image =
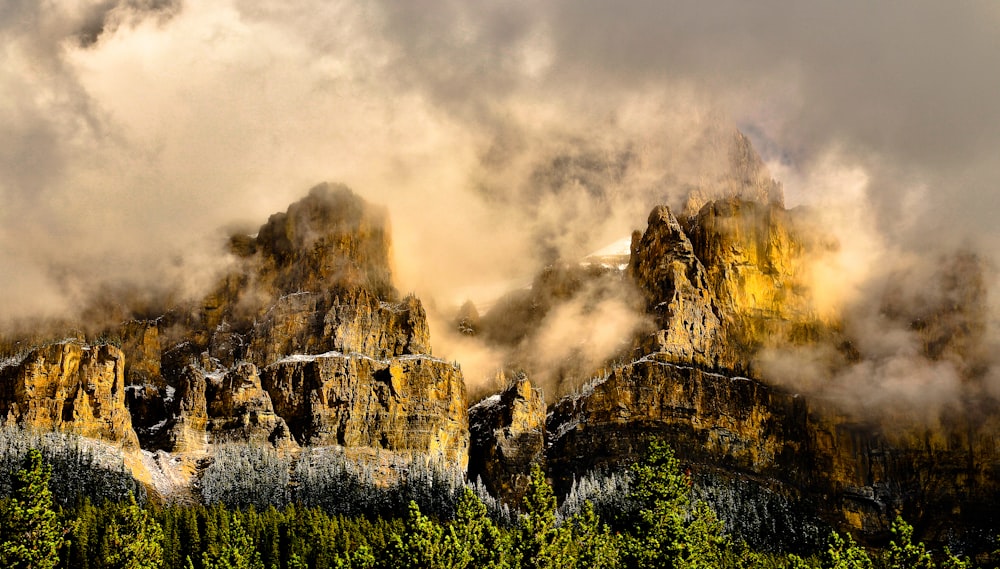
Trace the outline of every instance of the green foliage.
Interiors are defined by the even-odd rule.
[[[65,544],[65,531],[53,506],[53,500],[49,485],[51,466],[44,462],[40,451],[33,449],[29,453],[27,466],[17,473],[14,495],[0,506],[0,565],[9,569],[51,569],[59,562],[58,552]]]
[[[163,565],[163,546],[164,534],[160,525],[149,512],[138,505],[130,494],[128,502],[115,508],[111,519],[105,529],[103,550],[107,553],[102,566],[110,569],[157,569]]]
[[[884,568],[889,569],[934,569],[935,565],[931,556],[922,543],[918,544],[912,544],[913,527],[906,523],[901,517],[897,517],[891,527],[891,531],[895,537],[886,552]]]
[[[529,486],[524,498],[525,512],[520,521],[515,548],[515,557],[524,569],[544,569],[565,567],[570,566],[569,556],[570,534],[565,528],[558,527],[556,523],[556,500],[552,488],[546,480],[544,473],[538,464],[534,464],[531,470]]]
[[[690,505],[690,480],[682,471],[679,463],[668,446],[655,440],[650,446],[646,459],[633,468],[632,499],[637,509],[624,540],[623,559],[626,568],[656,568],[667,567],[696,569],[721,566],[730,546],[729,539],[724,535],[722,524],[711,510],[703,504]]]
[[[14,496],[0,503],[0,567],[98,569],[122,568],[205,569],[474,569],[610,569],[647,567],[697,569],[971,569],[971,563],[946,551],[934,554],[914,539],[914,529],[900,518],[892,525],[893,540],[883,553],[868,552],[848,537],[833,533],[822,556],[806,560],[792,555],[766,554],[750,550],[746,544],[734,544],[716,514],[704,503],[692,501],[689,481],[669,448],[654,443],[646,459],[631,469],[628,513],[611,532],[582,490],[568,518],[557,513],[555,496],[540,467],[533,467],[521,517],[513,527],[498,526],[490,516],[488,507],[472,487],[464,487],[456,497],[453,511],[439,505],[426,514],[417,501],[410,501],[405,519],[333,515],[323,509],[292,504],[282,509],[231,509],[219,502],[210,506],[174,506],[151,510],[132,497],[124,502],[105,502],[98,507],[85,500],[74,509],[68,546],[49,490],[50,470],[41,453],[31,452],[27,466],[18,473]]]
[[[510,546],[504,534],[494,524],[487,514],[487,508],[471,488],[466,487],[459,498],[454,520],[448,527],[444,538],[448,566],[457,569],[500,569],[509,567],[508,559]]]
[[[411,502],[402,533],[394,536],[389,548],[389,557],[391,561],[391,565],[399,569],[427,569],[443,567],[444,548],[442,544],[443,538],[443,527],[421,514],[416,502]]]
[[[923,569],[971,569],[972,565],[970,561],[953,555],[949,549],[945,548],[943,558],[940,564],[935,563],[932,556],[923,543],[913,543],[913,527],[906,522],[901,517],[897,517],[891,527],[894,538],[885,552],[882,566],[888,569],[902,569],[906,568]]]
[[[571,540],[571,550],[577,567],[597,569],[608,569],[620,567],[619,541],[600,520],[595,511],[593,504],[586,501],[581,512],[569,520]]]
[[[218,547],[215,551],[205,552],[202,557],[204,569],[263,569],[263,564],[258,551],[243,526],[239,516],[234,516],[229,523],[222,527]]]
[[[675,545],[674,549],[679,551],[679,555],[674,567],[688,569],[708,569],[720,567],[724,565],[731,547],[729,538],[723,532],[724,528],[722,523],[711,509],[703,502],[698,502],[695,507],[683,531],[683,542]]]
[[[822,557],[822,569],[874,569],[873,562],[866,551],[855,543],[849,535],[845,538],[833,531],[830,537],[827,549]]]

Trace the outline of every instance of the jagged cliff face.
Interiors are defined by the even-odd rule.
[[[552,406],[547,425],[547,461],[560,489],[569,490],[570,474],[617,466],[639,459],[651,438],[667,439],[707,494],[720,502],[723,509],[769,509],[768,523],[786,528],[776,538],[771,527],[737,527],[751,540],[783,539],[785,544],[803,547],[818,545],[826,535],[816,524],[829,524],[876,541],[886,536],[890,522],[900,512],[919,525],[925,539],[962,546],[985,545],[998,521],[995,512],[998,494],[997,409],[988,420],[955,413],[934,424],[914,424],[904,416],[902,429],[895,420],[858,421],[838,411],[835,405],[802,397],[748,378],[713,373],[675,363],[671,354],[653,354],[619,368],[575,396],[564,398]]]
[[[809,260],[836,245],[804,228],[800,213],[783,208],[780,186],[771,179],[744,136],[719,146],[728,155],[732,171],[698,185],[680,211],[655,206],[644,231],[633,234],[629,259],[553,263],[539,274],[529,289],[510,294],[483,316],[470,304],[454,320],[457,330],[505,351],[508,368],[527,371],[503,391],[469,408],[465,384],[458,366],[432,356],[426,312],[417,297],[402,297],[392,285],[390,236],[385,210],[370,206],[343,187],[323,185],[251,234],[232,237],[233,268],[203,300],[103,332],[122,347],[88,344],[82,338],[49,344],[34,341],[0,346],[11,357],[0,361],[0,413],[6,422],[37,429],[66,431],[108,441],[127,451],[141,448],[159,453],[149,467],[187,481],[221,444],[249,442],[293,455],[308,446],[344,448],[357,457],[420,459],[465,469],[496,494],[514,503],[521,499],[531,464],[543,463],[561,491],[586,471],[628,465],[654,436],[670,442],[703,492],[751,539],[788,535],[788,543],[808,545],[832,525],[876,540],[883,537],[892,518],[902,511],[929,540],[976,539],[1000,527],[1000,456],[997,452],[1000,409],[981,384],[989,368],[981,264],[971,255],[956,255],[936,274],[899,277],[934,279],[936,294],[914,301],[903,285],[876,308],[879,317],[916,336],[914,355],[950,366],[972,395],[918,420],[896,409],[873,416],[844,408],[824,389],[801,393],[779,386],[757,362],[761,351],[822,344],[848,366],[865,357],[852,343],[850,326],[813,307],[807,286]],[[628,332],[596,351],[584,326],[609,305],[626,318]],[[768,527],[748,527],[765,510]],[[183,467],[167,473],[175,458]]]
[[[898,513],[915,523],[922,539],[976,551],[990,550],[1000,502],[1000,459],[996,437],[1000,407],[980,386],[984,372],[984,289],[981,262],[966,253],[942,260],[935,272],[897,275],[881,303],[871,305],[880,319],[915,337],[913,356],[955,370],[968,397],[937,406],[935,413],[923,414],[885,400],[876,413],[845,404],[843,393],[820,386],[801,393],[785,387],[796,383],[770,377],[756,359],[763,351],[818,347],[832,354],[828,366],[853,366],[863,360],[851,331],[858,326],[815,307],[809,291],[810,263],[837,245],[807,225],[807,211],[788,211],[781,205],[779,185],[767,182],[759,157],[733,152],[744,168],[744,183],[697,191],[681,213],[660,205],[651,211],[645,230],[634,233],[624,285],[640,290],[643,311],[653,320],[653,330],[639,330],[624,363],[614,364],[566,397],[551,399],[544,427],[517,428],[527,401],[514,386],[472,408],[472,475],[481,477],[491,490],[516,501],[516,488],[531,462],[543,462],[562,493],[584,473],[624,467],[641,456],[651,438],[662,438],[674,447],[704,497],[712,501],[743,536],[761,546],[815,547],[824,541],[832,525],[876,544],[887,537],[889,524]],[[523,315],[521,327],[497,326],[489,313],[471,331],[489,336],[493,327],[519,341],[533,336],[532,319],[562,300],[546,282],[574,282],[551,276],[575,272],[550,266],[528,291],[506,299],[505,313]],[[913,280],[925,282],[923,297],[914,298]],[[865,399],[862,382],[850,399]]]
[[[47,345],[27,352],[19,362],[11,362],[0,368],[0,413],[6,422],[34,429],[62,431],[107,441],[132,451],[139,446],[125,403],[124,356],[120,350],[110,345],[89,346],[78,341],[69,340]]]
[[[726,355],[728,345],[719,304],[708,281],[706,271],[700,260],[695,256],[693,247],[677,220],[665,205],[654,209],[648,219],[649,227],[645,233],[633,235],[632,253],[628,272],[644,293],[647,311],[654,315],[659,329],[651,338],[654,349],[671,355],[680,361],[689,361],[710,367],[732,363],[735,359]]]
[[[390,234],[386,212],[363,201],[343,186],[320,185],[285,212],[273,215],[254,236],[233,236],[230,245],[234,257],[233,270],[196,306],[180,306],[152,320],[128,321],[102,335],[120,340],[121,349],[74,340],[27,351],[23,360],[0,367],[0,409],[8,422],[43,430],[56,429],[113,442],[125,448],[174,453],[185,471],[164,473],[191,482],[198,463],[220,445],[234,442],[267,445],[286,453],[304,446],[338,446],[357,449],[356,456],[392,452],[402,457],[431,459],[446,466],[465,469],[468,459],[468,403],[463,377],[457,366],[432,357],[426,313],[417,297],[401,297],[392,284]]]
[[[659,329],[642,347],[643,352],[656,351],[674,355],[677,360],[714,368],[748,371],[756,353],[763,346],[776,343],[806,342],[833,331],[838,323],[822,320],[813,306],[806,288],[806,262],[821,246],[819,240],[800,230],[792,214],[779,205],[757,203],[731,198],[705,204],[697,214],[680,220],[665,206],[656,207],[650,215],[646,231],[634,233],[628,273],[645,296],[647,310],[654,315]]]
[[[287,420],[296,441],[311,445],[379,448],[405,454],[420,453],[449,464],[465,467],[468,461],[468,402],[461,373],[454,365],[426,355],[409,355],[387,360],[376,359],[360,354],[327,353],[313,356],[290,356],[265,368],[263,381],[278,413]]]
[[[642,292],[659,330],[636,341],[642,357],[614,369],[549,408],[546,457],[552,474],[566,491],[571,474],[625,464],[639,456],[652,436],[667,439],[713,499],[728,503],[754,503],[771,512],[770,523],[782,526],[790,543],[805,546],[823,537],[820,525],[829,524],[876,541],[885,537],[892,519],[900,513],[915,521],[927,539],[979,548],[998,521],[993,511],[1000,502],[1000,456],[997,452],[998,407],[987,398],[947,407],[931,419],[889,407],[880,415],[861,414],[821,395],[802,396],[771,383],[752,365],[759,350],[769,346],[795,346],[819,341],[844,342],[843,362],[859,358],[837,322],[822,319],[810,303],[803,277],[806,261],[824,242],[802,233],[792,213],[776,205],[730,199],[705,204],[697,214],[679,220],[665,206],[653,209],[646,232],[635,234],[628,273]],[[968,362],[975,321],[962,299],[977,296],[970,286],[940,287],[951,303],[946,311],[929,302],[917,315],[902,315],[888,307],[883,318],[912,319],[912,328],[923,340],[923,357]],[[763,539],[767,532],[745,527],[751,538]],[[730,508],[745,525],[744,510]],[[968,381],[975,381],[975,366],[969,366]],[[958,333],[941,334],[949,326]]]
[[[160,353],[166,387],[156,393],[166,409],[167,420],[144,428],[151,444],[179,452],[206,448],[205,444],[237,440],[265,442],[284,449],[303,445],[337,445],[387,450],[405,454],[434,456],[463,467],[467,463],[468,439],[467,403],[462,373],[453,365],[431,357],[427,317],[419,300],[412,296],[400,299],[391,281],[389,228],[384,210],[370,206],[342,186],[319,186],[285,212],[272,216],[255,237],[239,236],[231,240],[239,265],[205,301],[194,317],[174,318],[158,326],[182,337]],[[144,327],[126,341],[142,362],[150,332]]]
[[[504,391],[481,401],[470,409],[471,437],[471,450],[468,476],[472,480],[481,480],[492,494],[513,504],[520,503],[528,487],[530,470],[533,463],[544,463],[546,406],[541,390],[533,387],[525,377],[513,380]]]

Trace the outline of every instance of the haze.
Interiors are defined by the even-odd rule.
[[[785,190],[787,206],[812,205],[843,246],[817,270],[816,295],[825,303],[843,307],[870,288],[888,259],[928,259],[959,246],[992,260],[997,241],[1000,122],[1000,9],[992,2],[823,3],[717,2],[480,1],[330,2],[117,0],[48,2],[4,0],[0,13],[0,320],[77,314],[85,300],[111,284],[129,283],[150,289],[179,282],[181,295],[197,295],[228,262],[220,246],[227,231],[253,229],[320,181],[342,182],[391,210],[398,286],[440,306],[452,306],[496,283],[523,280],[548,259],[580,257],[642,227],[646,214],[657,202],[680,206],[690,188],[712,183],[726,165],[714,148],[736,127],[750,137]]]

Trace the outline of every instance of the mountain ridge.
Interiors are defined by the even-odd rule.
[[[783,208],[780,184],[771,179],[746,138],[737,136],[728,147],[733,163],[727,182],[692,196],[679,215],[666,205],[652,207],[645,229],[632,234],[628,264],[552,262],[537,275],[531,288],[510,294],[483,314],[466,306],[453,320],[458,334],[504,353],[500,392],[472,406],[461,366],[433,356],[427,310],[415,295],[401,296],[393,283],[388,214],[340,185],[322,184],[263,224],[255,235],[235,235],[229,243],[234,263],[212,291],[197,302],[175,306],[156,318],[128,321],[88,341],[82,333],[61,343],[22,349],[0,369],[0,409],[7,425],[68,432],[109,442],[121,449],[136,476],[164,499],[197,499],[199,477],[222,459],[229,445],[249,445],[294,460],[318,449],[383,466],[377,479],[404,475],[398,464],[435,465],[480,480],[491,493],[514,504],[523,493],[531,465],[542,463],[560,492],[568,492],[579,477],[612,470],[635,460],[653,437],[671,443],[703,493],[724,508],[749,539],[764,539],[765,530],[739,517],[755,505],[782,513],[771,521],[789,532],[788,543],[805,548],[830,525],[873,542],[884,539],[895,513],[907,513],[930,541],[966,540],[975,549],[996,521],[988,508],[1000,504],[1000,456],[993,433],[1000,431],[996,401],[977,401],[980,413],[967,413],[968,403],[941,412],[933,422],[910,421],[900,412],[871,417],[843,407],[828,392],[800,393],[795,384],[772,378],[760,355],[820,346],[829,352],[831,369],[865,361],[842,317],[820,314],[809,297],[808,261],[831,246],[828,239],[809,230],[802,211]],[[956,289],[931,310],[916,311],[896,296],[885,312],[923,339],[921,355],[931,362],[968,361],[968,382],[975,382],[976,327],[948,318],[948,298],[963,300],[953,314],[974,316],[975,291],[965,291],[944,265],[940,280]],[[626,318],[606,345],[588,343],[610,316]],[[977,261],[969,260],[953,270],[977,273]]]

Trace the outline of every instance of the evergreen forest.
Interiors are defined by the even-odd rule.
[[[52,465],[39,450],[30,449],[11,478],[9,496],[0,502],[0,567],[15,569],[77,568],[82,569],[214,569],[387,568],[398,569],[683,568],[962,569],[976,566],[969,560],[945,550],[933,551],[913,540],[913,528],[898,517],[892,528],[892,539],[886,548],[871,551],[855,543],[850,536],[831,533],[825,548],[810,556],[758,552],[732,538],[711,508],[692,497],[691,482],[668,446],[653,442],[645,459],[628,470],[630,491],[613,508],[584,500],[572,515],[560,506],[540,467],[534,467],[520,512],[488,507],[480,487],[464,486],[438,508],[412,500],[397,514],[332,513],[321,507],[290,503],[281,508],[229,505],[220,500],[210,505],[145,505],[131,490],[123,500],[81,498],[71,505],[61,505],[53,496]]]

